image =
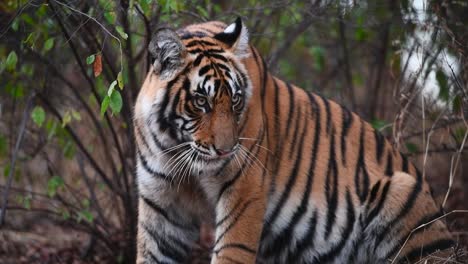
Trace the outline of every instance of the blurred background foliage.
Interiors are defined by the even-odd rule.
[[[240,15],[248,26],[252,44],[260,50],[273,73],[307,90],[322,94],[341,103],[362,116],[385,134],[398,149],[407,154],[422,171],[433,187],[435,196],[446,211],[466,208],[468,179],[467,136],[468,94],[468,2],[461,0],[384,0],[380,1],[336,0],[287,1],[129,0],[48,0],[7,0],[0,2],[0,168],[3,175],[0,179],[0,258],[9,262],[114,262],[125,263],[133,261],[136,211],[134,180],[134,150],[132,120],[132,110],[140,85],[148,70],[148,57],[146,49],[151,33],[158,27],[165,24],[174,28],[210,20],[219,20],[228,24]],[[448,223],[462,244],[467,242],[468,219],[465,213],[448,216]]]

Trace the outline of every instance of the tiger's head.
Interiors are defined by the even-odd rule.
[[[143,86],[138,99],[136,110],[137,115],[142,114],[146,123],[165,148],[172,147],[182,143],[189,143],[191,148],[197,152],[201,158],[206,161],[221,160],[228,157],[236,151],[239,143],[239,128],[251,94],[252,86],[242,60],[250,56],[248,33],[240,18],[232,24],[227,26],[220,22],[211,22],[192,25],[178,31],[165,28],[160,29],[154,33],[149,45],[149,52],[153,60],[152,71]]]

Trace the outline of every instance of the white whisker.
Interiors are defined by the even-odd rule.
[[[178,145],[168,148],[156,153],[157,154],[153,154],[156,156],[161,155],[161,157],[175,150],[191,144],[191,142],[185,142],[183,143],[182,143]]]
[[[268,171],[263,163],[252,153],[246,148],[244,146],[240,145],[240,149],[241,149],[246,152],[249,156],[253,157],[264,170]]]
[[[263,146],[259,144],[255,143],[255,145],[271,153],[272,154],[274,153],[269,149],[264,146]],[[257,141],[258,143],[258,139],[251,138],[247,138],[241,137],[238,139],[242,140],[246,140]]]

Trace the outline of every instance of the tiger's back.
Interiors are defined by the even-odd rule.
[[[190,234],[181,230],[179,221],[186,217],[194,218],[197,223],[209,212],[213,212],[216,232],[211,263],[344,263],[348,262],[367,263],[385,262],[398,256],[399,260],[415,260],[435,250],[451,247],[453,243],[445,225],[439,219],[423,229],[410,233],[413,229],[441,215],[431,196],[429,187],[415,167],[366,122],[340,105],[275,78],[269,73],[264,61],[255,49],[246,44],[246,29],[239,20],[227,27],[217,21],[190,26],[178,32],[179,42],[172,43],[177,36],[164,37],[154,50],[155,66],[142,87],[135,111],[135,121],[139,159],[138,176],[140,194],[139,237],[139,261],[179,262],[189,257],[191,246],[197,238],[194,231],[199,224],[194,224]],[[156,153],[167,152],[187,142],[193,148],[201,149],[163,157]],[[187,166],[180,169],[167,167],[182,154],[187,161]],[[187,182],[182,181],[175,187],[168,179],[189,178]],[[155,220],[165,230],[160,233],[152,225]],[[207,95],[201,100],[196,96],[203,90]],[[211,151],[216,158],[203,157]],[[220,151],[231,146],[232,152]],[[167,51],[179,50],[174,56]],[[170,65],[169,70],[164,72],[164,65]],[[166,237],[181,236],[175,240]]]

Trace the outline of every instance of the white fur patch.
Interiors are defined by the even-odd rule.
[[[247,27],[243,24],[242,23],[242,27],[240,35],[235,45],[235,51],[234,53],[240,58],[246,58],[250,56],[249,41],[249,36]],[[229,29],[232,25],[230,25],[230,26],[225,29]]]
[[[224,33],[228,33],[227,34],[234,32],[236,25],[237,24],[233,23],[229,25],[224,31]]]

